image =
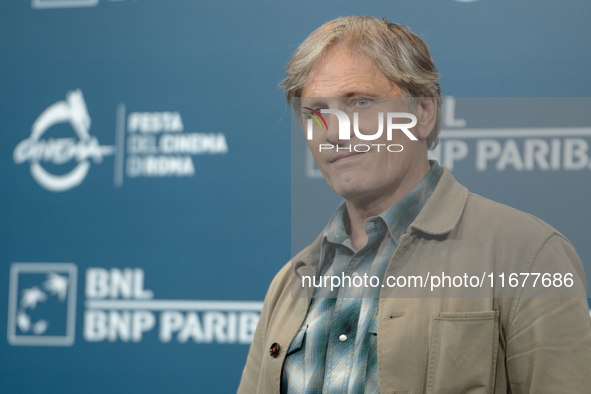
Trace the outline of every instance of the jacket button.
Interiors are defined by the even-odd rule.
[[[270,348],[269,351],[270,356],[274,357],[275,359],[278,355],[280,351],[281,346],[277,343],[273,343]]]

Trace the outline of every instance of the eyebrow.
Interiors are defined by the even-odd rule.
[[[323,99],[325,98],[315,97],[305,97],[300,99],[301,106],[304,107],[304,102],[306,107],[326,107],[326,103]]]
[[[360,97],[358,98],[367,97],[372,97],[370,98],[378,97],[382,97],[373,92],[366,91],[360,90],[352,90],[350,91],[345,91],[337,96],[331,97],[302,97],[301,100],[306,100],[306,105],[308,106],[317,107],[322,106],[326,104],[324,100],[326,98],[349,98]]]
[[[346,98],[353,97],[377,97],[377,95],[373,92],[366,91],[362,90],[354,90],[350,91],[346,91],[338,96],[336,97],[348,97]]]

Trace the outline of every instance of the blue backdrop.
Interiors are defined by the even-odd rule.
[[[289,56],[312,30],[334,17],[353,14],[372,15],[410,26],[426,40],[440,73],[444,95],[460,97],[572,97],[591,95],[589,2],[454,0],[385,1],[207,2],[180,0],[25,0],[0,3],[0,326],[7,341],[0,341],[0,393],[90,393],[167,392],[230,393],[236,391],[262,300],[273,276],[291,256],[291,181],[299,176],[303,182],[324,182],[305,175],[305,166],[291,168],[290,114],[278,85]],[[572,172],[561,165],[551,176],[561,182],[553,185],[539,168],[514,175],[513,170],[489,172],[486,179],[472,165],[457,163],[456,178],[473,191],[541,217],[569,237],[584,261],[589,261],[589,166]],[[310,242],[335,207],[328,206],[310,220]],[[458,100],[457,116],[465,118],[471,128],[478,122],[462,111]]]

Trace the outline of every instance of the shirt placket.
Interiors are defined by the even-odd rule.
[[[351,297],[351,289],[339,288],[327,347],[325,377],[322,393],[339,393],[348,391],[349,382],[356,358],[355,344],[358,340],[358,333],[360,313],[365,294],[368,289],[361,288],[361,293],[357,293],[356,297]],[[352,277],[356,274],[362,276],[370,271],[371,264],[376,252],[375,247],[383,237],[385,233],[385,227],[377,217],[366,220],[366,233],[368,237],[368,242],[366,246],[349,258],[347,264],[335,272],[344,272],[345,276]],[[353,249],[349,239],[346,239],[339,248]],[[347,252],[341,249],[341,252]]]

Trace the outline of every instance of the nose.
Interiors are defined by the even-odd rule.
[[[329,144],[344,146],[348,145],[351,137],[351,123],[348,116],[345,112],[337,110],[326,110],[325,114],[323,110],[323,116],[326,122],[328,129],[325,134],[325,139]]]
[[[328,128],[325,134],[325,138],[328,143],[335,145],[339,144],[339,123],[337,118],[333,115],[324,115]]]

